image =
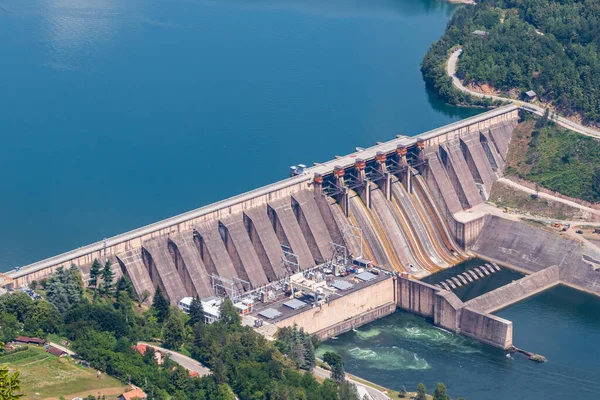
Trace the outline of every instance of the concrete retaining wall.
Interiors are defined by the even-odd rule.
[[[463,334],[490,345],[505,349],[512,345],[512,322],[503,319],[480,311],[469,308],[452,292],[446,291],[420,281],[399,277],[397,281],[397,302],[398,308],[433,320],[434,324],[454,332]]]
[[[485,313],[491,313],[547,289],[560,283],[559,266],[553,266],[537,272],[513,282],[466,302],[465,305],[470,308]]]
[[[370,322],[377,318],[377,313],[382,316],[387,311],[382,311],[381,307],[391,304],[395,304],[394,290],[395,284],[395,279],[390,278],[339,298],[331,301],[327,304],[316,307],[281,321],[276,324],[279,327],[296,325],[303,328],[307,333],[315,333],[325,331],[332,329],[342,331],[346,325],[342,325],[337,328],[333,328],[339,325],[347,322],[351,325],[353,318],[358,324],[362,321]]]
[[[468,308],[462,308],[460,318],[460,333],[490,345],[504,349],[509,348],[512,344],[513,329],[512,322],[493,315],[484,313]]]
[[[499,217],[489,216],[480,235],[471,248],[472,251],[483,258],[529,273],[540,271],[554,265],[560,266],[559,274],[561,282],[566,284],[595,294],[600,296],[600,270],[595,270],[591,265],[584,261],[581,243],[577,241],[518,222],[506,220]]]
[[[392,302],[354,317],[317,332],[314,333],[319,339],[324,340],[341,334],[389,315],[396,311],[396,304]]]

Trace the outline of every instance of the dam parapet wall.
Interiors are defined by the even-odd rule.
[[[510,283],[506,285],[477,297],[465,303],[465,307],[484,313],[492,313],[514,303],[522,300],[556,285],[560,283],[560,268],[557,266],[552,266]]]

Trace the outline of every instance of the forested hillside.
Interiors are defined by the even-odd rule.
[[[431,47],[422,64],[422,71],[427,84],[449,103],[468,104],[471,100],[453,89],[445,70],[445,64],[451,49],[459,44],[464,48],[458,67],[458,74],[464,81],[479,84],[486,83],[497,89],[507,92],[512,89],[518,89],[521,93],[528,90],[535,90],[543,101],[550,102],[564,115],[580,114],[587,122],[600,122],[600,0],[481,0],[478,5],[461,7],[452,18],[443,37]],[[479,36],[472,34],[476,30],[486,31],[488,36]]]

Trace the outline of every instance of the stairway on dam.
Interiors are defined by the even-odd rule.
[[[451,291],[465,285],[467,285],[491,275],[501,270],[501,269],[496,263],[487,263],[480,266],[472,268],[436,284],[434,286]]]

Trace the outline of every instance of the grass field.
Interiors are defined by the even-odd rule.
[[[107,399],[115,399],[127,387],[117,380],[104,374],[100,377],[96,377],[96,370],[89,368],[84,368],[78,365],[69,357],[59,358],[45,352],[43,347],[29,346],[28,350],[0,357],[0,365],[6,365],[11,372],[20,371],[23,391],[26,395],[25,399],[40,399],[57,398],[63,395],[67,400],[75,396],[68,396],[77,393],[81,398],[91,394],[96,396],[104,390],[106,395]]]

